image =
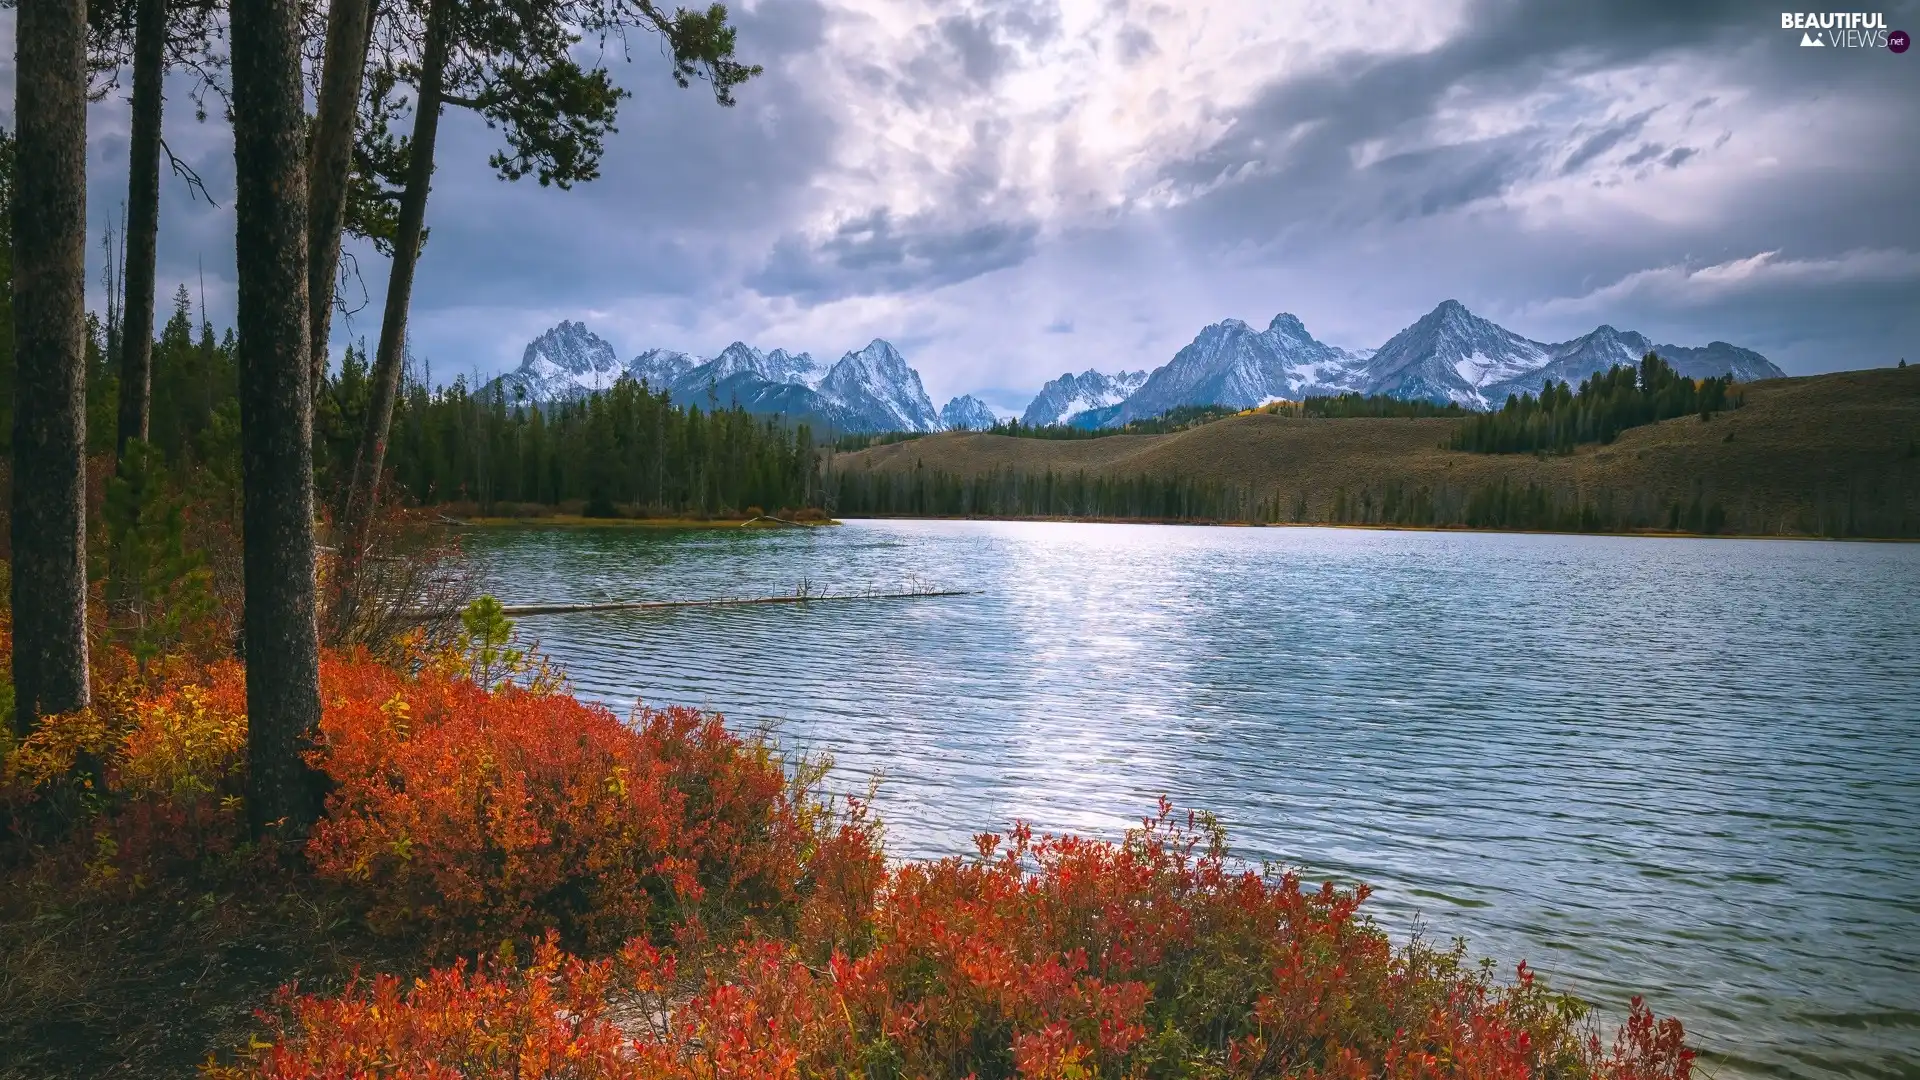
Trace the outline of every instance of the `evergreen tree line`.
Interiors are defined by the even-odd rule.
[[[1031,473],[1008,469],[967,476],[916,467],[913,471],[829,470],[822,480],[826,508],[836,515],[1115,518],[1160,521],[1277,521],[1279,504],[1241,485],[1182,477],[1139,475],[1124,477],[1091,476],[1084,471]]]
[[[1636,368],[1618,364],[1583,381],[1575,392],[1564,380],[1545,384],[1540,395],[1510,395],[1500,411],[1473,415],[1455,431],[1448,444],[1449,448],[1481,453],[1570,453],[1576,445],[1611,442],[1624,429],[1693,414],[1707,422],[1714,413],[1742,405],[1742,398],[1729,375],[1694,381],[1675,372],[1662,358],[1649,351]]]
[[[1287,520],[1304,523],[1320,520],[1330,523],[1417,526],[1462,526],[1476,529],[1587,532],[1665,531],[1711,535],[1729,532],[1752,534],[1802,534],[1833,537],[1920,537],[1920,489],[1894,476],[1853,476],[1843,484],[1818,486],[1807,504],[1764,509],[1739,499],[1731,506],[1707,486],[1696,482],[1691,493],[1659,495],[1643,491],[1554,489],[1532,482],[1522,485],[1504,479],[1477,486],[1409,486],[1395,481],[1357,491],[1337,490],[1331,504],[1318,519],[1309,513],[1303,496],[1294,497]]]
[[[1661,530],[1712,535],[1724,531],[1729,519],[1724,505],[1699,490],[1684,499],[1656,499],[1641,495],[1624,496],[1610,490],[1583,492],[1554,489],[1532,482],[1520,486],[1505,479],[1472,487],[1450,485],[1410,487],[1397,481],[1357,491],[1337,490],[1325,517],[1328,523],[1425,527],[1458,526],[1477,529],[1579,532],[1619,532],[1639,530]]]
[[[681,407],[629,377],[578,401],[539,406],[509,402],[497,386],[474,393],[462,379],[437,390],[411,380],[397,400],[387,462],[395,488],[420,504],[476,503],[484,514],[512,504],[552,507],[577,503],[588,516],[648,514],[714,514],[807,505],[817,491],[816,458],[810,428],[753,415],[738,407],[705,411],[696,406]],[[349,464],[356,416],[370,396],[365,354],[350,350],[338,378],[329,381],[330,410],[342,417],[346,441],[329,449],[339,466]]]
[[[1116,427],[1082,427],[1071,424],[1027,425],[1015,418],[997,423],[987,432],[1011,437],[1061,440],[1080,440],[1122,435],[1161,434],[1180,431],[1239,414],[1242,410],[1220,405],[1181,405],[1156,416],[1136,419]]]
[[[1778,520],[1761,520],[1752,508],[1732,508],[1700,485],[1686,495],[1654,495],[1646,492],[1580,491],[1500,480],[1480,485],[1409,485],[1394,481],[1312,498],[1305,492],[1264,492],[1242,485],[1183,477],[1144,475],[1109,477],[1079,472],[1025,472],[1008,468],[969,476],[918,467],[909,471],[827,470],[820,487],[827,510],[842,516],[1031,517],[1207,523],[1367,525],[1579,532],[1668,531],[1711,535],[1726,532],[1799,532],[1831,536],[1920,536],[1920,502],[1912,491],[1860,487],[1819,493],[1813,505]]]

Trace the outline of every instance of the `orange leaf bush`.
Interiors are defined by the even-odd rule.
[[[394,933],[417,933],[442,951],[466,951],[556,930],[571,949],[606,952],[634,935],[703,934],[708,928],[786,930],[798,925],[813,889],[815,852],[877,859],[845,839],[806,785],[807,769],[795,783],[768,748],[733,736],[716,716],[687,709],[638,710],[628,722],[573,697],[503,686],[495,691],[429,670],[414,679],[364,661],[331,657],[323,666],[322,744],[312,755],[334,784],[327,813],[307,845],[314,870],[366,895],[373,925]]]
[[[631,946],[619,959],[591,963],[565,956],[550,937],[536,946],[531,963],[521,971],[494,959],[470,967],[464,959],[405,986],[391,975],[354,985],[334,998],[300,997],[284,991],[269,1028],[275,1037],[239,1066],[209,1065],[202,1073],[210,1080],[301,1080],[305,1078],[460,1080],[487,1077],[565,1077],[571,1080],[612,1080],[637,1076],[627,1038],[608,1016],[608,997],[621,987],[619,974],[662,971],[670,977],[672,968],[642,946]],[[626,989],[657,990],[651,982]]]
[[[360,902],[375,929],[419,939],[432,953],[457,954],[557,930],[567,948],[605,953],[633,936],[729,941],[740,932],[793,933],[801,924],[846,927],[870,899],[881,865],[874,830],[860,817],[834,814],[814,796],[821,770],[799,761],[792,772],[764,745],[731,735],[717,716],[686,709],[639,710],[627,721],[571,697],[504,684],[492,691],[462,676],[456,663],[427,664],[411,678],[360,653],[328,653],[322,663],[323,716],[313,762],[331,783],[327,814],[306,844],[310,868]],[[160,875],[191,876],[211,860],[245,848],[246,730],[245,669],[225,660],[205,666],[154,664],[145,676],[108,682],[87,711],[45,719],[29,740],[0,754],[0,820],[24,823],[28,804],[53,800],[80,826],[41,854],[42,864],[69,863],[94,883],[136,887]]]
[[[1292,876],[1270,877],[1229,869],[1220,833],[1197,815],[1178,820],[1165,808],[1121,843],[1034,836],[1023,827],[981,839],[979,859],[902,866],[887,872],[857,935],[869,944],[855,953],[836,949],[824,966],[806,961],[817,940],[742,943],[708,969],[701,990],[676,997],[673,958],[637,943],[612,960],[563,970],[556,953],[541,953],[525,972],[495,965],[473,975],[457,965],[404,992],[390,982],[332,999],[293,999],[270,1048],[220,1077],[391,1076],[403,1061],[418,1075],[615,1077],[708,1080],[826,1076],[967,1077],[1078,1080],[1095,1077],[1229,1077],[1688,1080],[1693,1058],[1677,1020],[1657,1020],[1638,998],[1611,1049],[1588,1031],[1581,1004],[1544,988],[1523,965],[1512,985],[1417,942],[1397,950],[1359,912],[1366,890],[1303,889]],[[524,1031],[548,1032],[540,1046],[566,1046],[581,1064],[541,1071],[473,1056],[470,1046]],[[611,1002],[630,1020],[616,1031]]]
[[[183,665],[156,665],[149,678],[124,674],[104,684],[90,707],[74,713],[43,717],[33,734],[4,756],[0,769],[0,806],[19,829],[33,804],[47,802],[79,815],[91,857],[86,860],[87,879],[97,885],[138,887],[156,875],[188,873],[209,858],[231,853],[240,839],[245,778],[246,722],[244,676],[239,664],[219,660],[185,677]]]

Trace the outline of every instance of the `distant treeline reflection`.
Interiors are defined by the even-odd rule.
[[[1920,533],[1920,521],[1904,509],[1907,503],[1864,488],[1822,493],[1808,512],[1792,522],[1759,522],[1733,512],[1712,493],[1699,488],[1685,497],[1659,497],[1646,492],[1579,492],[1501,480],[1479,485],[1413,485],[1392,481],[1310,499],[1307,493],[1264,493],[1243,485],[1174,476],[1139,475],[1122,477],[1006,469],[966,476],[918,467],[912,471],[830,470],[822,481],[831,512],[837,515],[1087,519],[1201,523],[1321,524],[1590,532],[1668,531],[1701,534],[1790,531],[1823,536],[1902,536]]]

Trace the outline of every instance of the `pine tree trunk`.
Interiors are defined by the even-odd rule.
[[[410,148],[409,173],[401,204],[379,343],[372,374],[371,395],[347,504],[341,575],[348,583],[355,576],[360,556],[364,555],[377,505],[394,404],[398,393],[411,291],[422,240],[443,91],[443,80],[454,0],[433,0],[429,12],[426,46]]]
[[[317,728],[320,714],[316,617],[311,388],[308,332],[305,146],[297,6],[280,0],[233,0],[231,11],[236,182],[236,252],[243,487],[245,630],[249,727],[249,822],[257,837],[280,825],[285,836],[302,837],[323,808],[320,777],[302,758]]]
[[[325,57],[317,113],[313,125],[309,159],[309,317],[311,374],[315,396],[319,393],[327,369],[335,277],[339,263],[358,103],[361,95],[372,26],[371,0],[335,0],[329,12]]]
[[[159,201],[159,162],[162,127],[164,56],[167,11],[165,0],[137,0],[130,141],[124,303],[121,317],[120,394],[116,449],[123,453],[128,441],[148,439]]]
[[[24,737],[39,716],[78,709],[89,704],[85,552],[85,309],[86,6],[83,0],[19,0],[16,21],[16,180],[14,213],[13,313],[16,337],[11,530],[15,731]]]

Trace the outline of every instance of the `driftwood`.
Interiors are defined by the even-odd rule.
[[[974,590],[930,590],[896,593],[802,594],[749,598],[728,598],[680,601],[619,601],[613,602],[503,605],[503,615],[521,616],[598,611],[672,609],[783,604],[801,604],[828,601],[863,600],[902,600],[970,595]]]
[[[917,589],[903,592],[818,593],[798,592],[794,594],[763,597],[668,601],[625,601],[502,605],[501,612],[509,617],[620,610],[659,610],[808,603],[856,600],[907,600],[974,595],[978,590]],[[453,611],[418,612],[420,621],[457,614]]]

